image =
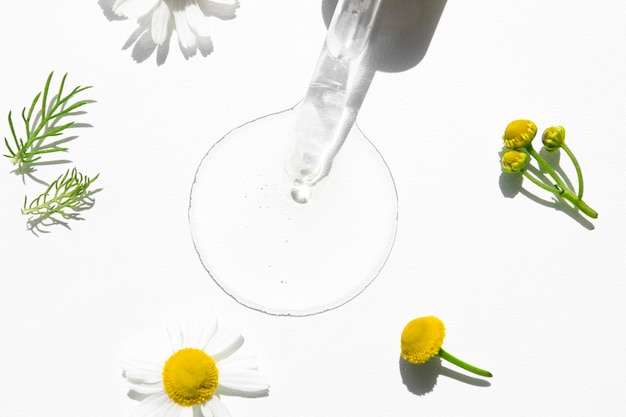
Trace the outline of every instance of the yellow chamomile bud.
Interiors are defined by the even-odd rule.
[[[546,151],[552,152],[560,148],[563,144],[565,140],[565,131],[564,127],[560,126],[553,126],[546,129],[543,133],[542,138],[542,142]]]
[[[535,123],[529,120],[520,119],[513,121],[507,125],[503,138],[505,146],[510,149],[516,149],[524,147],[530,143],[534,138],[537,132],[537,127]]]
[[[409,362],[416,364],[420,364],[424,363],[439,353],[445,336],[445,327],[442,321],[433,316],[429,316],[412,320],[405,327],[401,336],[401,356]]]
[[[526,167],[529,162],[529,156],[527,152],[523,150],[509,150],[502,155],[501,161],[502,171],[509,173],[515,173],[520,172]]]
[[[491,372],[481,369],[469,364],[450,354],[446,351],[442,347],[446,332],[444,324],[441,320],[433,316],[428,316],[415,319],[409,322],[402,331],[401,340],[401,354],[402,358],[411,363],[418,365],[423,364],[435,356],[439,357],[478,375],[489,377],[493,376]]]

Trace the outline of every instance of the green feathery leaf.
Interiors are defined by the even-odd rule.
[[[32,215],[42,217],[48,217],[54,214],[58,214],[67,219],[73,218],[77,212],[87,209],[93,206],[94,202],[92,195],[101,190],[89,190],[92,183],[98,178],[99,174],[92,178],[82,174],[74,168],[60,176],[48,186],[46,190],[29,204],[26,197],[22,213],[26,215]]]
[[[8,120],[14,144],[14,148],[9,144],[9,140],[5,136],[4,141],[9,153],[3,155],[10,159],[13,164],[17,166],[17,171],[22,175],[32,164],[40,159],[42,154],[67,151],[67,148],[44,143],[47,138],[59,136],[63,134],[65,130],[72,127],[76,122],[70,122],[59,124],[62,118],[78,114],[76,110],[91,102],[90,100],[71,101],[76,95],[92,87],[75,87],[69,94],[63,96],[67,72],[62,78],[57,95],[52,97],[48,104],[48,98],[53,72],[50,72],[42,92],[37,93],[30,106],[27,113],[25,107],[21,114],[24,123],[25,139],[17,136],[12,118],[12,112],[8,113]],[[38,102],[40,110],[35,112]]]

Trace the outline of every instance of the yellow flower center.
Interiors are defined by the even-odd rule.
[[[445,335],[445,327],[442,321],[433,316],[417,318],[413,320],[406,325],[401,336],[401,356],[406,360],[412,363],[419,364],[424,363],[437,354],[441,348]]]
[[[186,348],[178,351],[171,356],[166,362],[163,368],[162,377],[165,391],[172,401],[182,406],[191,406],[204,403],[213,395],[218,383],[218,370],[212,357],[208,355],[202,350],[193,348]]]
[[[507,125],[503,138],[506,147],[510,149],[517,149],[528,145],[534,138],[537,132],[537,127],[533,121],[521,119],[512,122]]]

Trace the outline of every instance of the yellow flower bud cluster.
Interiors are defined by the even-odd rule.
[[[530,120],[524,119],[519,119],[513,121],[507,125],[503,137],[504,144],[507,149],[502,155],[501,160],[501,167],[503,172],[510,173],[515,173],[522,172],[529,163],[530,157],[526,149],[531,146],[531,142],[535,138],[537,131],[537,127],[535,123]]]
[[[578,190],[574,191],[568,184],[570,183],[560,169],[556,170],[533,147],[532,142],[537,133],[537,125],[529,119],[520,119],[509,122],[502,137],[505,147],[501,156],[501,170],[506,173],[520,173],[526,178],[541,188],[554,194],[558,197],[568,201],[591,218],[597,218],[597,213],[582,201],[583,191],[583,180],[581,168],[573,153],[565,143],[565,128],[561,126],[552,126],[545,129],[542,135],[542,143],[545,151],[552,152],[561,149],[566,153],[575,168],[578,181]],[[532,157],[537,164],[539,169],[534,169],[531,174],[527,169]]]

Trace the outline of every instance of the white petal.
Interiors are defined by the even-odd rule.
[[[161,382],[162,367],[150,366],[140,366],[130,366],[123,368],[123,374],[126,379],[134,383],[148,383],[148,384]]]
[[[218,397],[214,395],[209,401],[202,405],[202,410],[205,417],[231,417],[231,415],[227,408],[225,407]]]
[[[267,378],[257,370],[243,369],[229,369],[225,370],[219,367],[219,381],[218,385],[222,388],[219,392],[227,395],[250,396],[259,396],[267,394],[269,388],[269,384]]]
[[[183,342],[185,347],[192,347],[194,348],[203,349],[208,340],[215,334],[217,324],[213,315],[207,314],[202,315],[199,311],[195,311],[186,314],[183,329]]]
[[[209,416],[204,416],[200,405],[193,405],[191,408],[191,413],[187,412],[187,410],[184,410],[184,416],[189,417],[211,417]],[[191,415],[191,416],[188,415],[192,414]]]
[[[150,383],[136,383],[131,381],[127,381],[130,390],[134,391],[141,394],[146,394],[151,395],[156,394],[160,392],[164,392],[164,388],[162,382]]]
[[[171,401],[170,401],[158,411],[151,417],[179,417],[183,409],[182,407]]]
[[[199,0],[199,4],[201,9],[205,15],[210,16],[214,16],[221,19],[231,19],[236,17],[236,11],[239,6],[239,2],[231,0]]]
[[[217,335],[207,344],[205,351],[217,362],[227,358],[240,348],[243,344],[244,340],[240,333],[231,329],[227,329],[223,331],[218,331]]]
[[[237,8],[239,5],[239,1],[237,0],[200,0],[205,6],[210,7],[217,5],[215,4],[222,6],[229,6],[233,7],[233,9]]]
[[[216,317],[209,313],[205,313],[199,320],[200,326],[196,341],[196,346],[201,349],[205,349],[207,345],[213,338],[217,334],[218,324]]]
[[[195,42],[196,38],[190,26],[186,16],[186,9],[181,10],[175,10],[173,11],[176,30],[178,37],[180,45],[184,48],[190,48],[195,46]]]
[[[257,370],[257,360],[255,356],[249,355],[233,355],[229,357],[220,361],[219,364],[219,368],[227,370],[230,369],[248,369]]]
[[[142,16],[150,12],[161,0],[117,0],[111,9],[118,15],[123,16],[130,18],[137,18]]]
[[[234,355],[218,363],[220,392],[227,395],[254,396],[267,394],[269,387],[268,379],[265,375],[258,371],[255,356]]]
[[[171,410],[171,405],[174,404],[164,392],[163,394],[151,396],[144,400],[140,402],[132,413],[131,417],[148,417],[165,416],[164,412],[167,412]],[[173,413],[171,417],[175,417]]]
[[[166,328],[169,339],[172,352],[174,353],[183,348],[183,334],[180,322],[176,318],[172,318],[167,320],[166,324]]]
[[[210,34],[210,26],[208,22],[208,18],[203,14],[198,4],[194,3],[187,6],[185,10],[188,22],[192,30],[197,36],[204,37],[208,37]]]
[[[151,35],[154,42],[158,45],[162,45],[166,40],[168,35],[168,31],[169,21],[171,13],[169,8],[165,2],[160,2],[159,4],[153,13],[152,17],[151,28]]]
[[[133,370],[128,370],[124,372],[124,377],[128,380],[133,383],[147,383],[149,384],[154,383],[158,383],[161,379],[161,375],[153,373],[153,372],[141,369],[131,369]]]

